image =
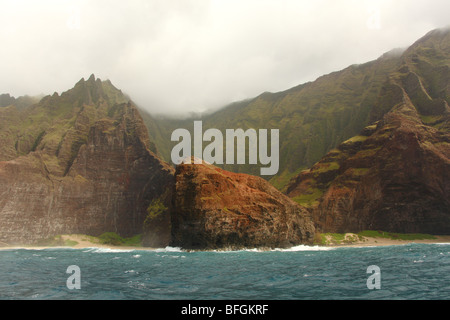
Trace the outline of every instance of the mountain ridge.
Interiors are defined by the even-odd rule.
[[[81,79],[73,88],[62,93],[44,97],[38,103],[21,110],[13,106],[0,109],[1,128],[0,191],[2,198],[0,202],[0,241],[11,243],[32,243],[58,234],[75,233],[98,235],[104,232],[115,232],[127,236],[143,233],[143,224],[147,214],[147,208],[155,197],[171,202],[163,196],[171,189],[174,169],[160,159],[150,150],[151,144],[148,133],[138,110],[110,81],[102,81],[93,75],[87,80]]]
[[[159,117],[157,126],[148,126],[151,136],[164,160],[170,162],[170,152],[175,144],[170,142],[170,135],[176,128],[185,128],[192,132],[193,120],[202,120],[204,129],[213,128],[224,130],[229,128],[280,129],[280,171],[276,176],[269,178],[270,182],[282,191],[290,179],[301,171],[310,167],[328,152],[344,141],[358,134],[363,128],[380,119],[392,106],[389,98],[395,94],[395,88],[389,86],[389,81],[399,70],[407,58],[412,59],[413,50],[426,49],[449,31],[445,28],[431,31],[406,48],[399,48],[388,51],[375,60],[345,68],[319,77],[315,80],[275,93],[265,92],[255,97],[230,104],[212,113],[206,114],[199,118],[179,119],[166,119]],[[248,165],[220,165],[221,168],[231,171],[258,175],[257,167]],[[446,60],[446,55],[442,54],[435,59]],[[148,116],[144,114],[144,120],[149,123]]]
[[[292,179],[284,192],[298,202],[308,207],[319,230],[323,232],[339,232],[343,230],[357,232],[367,229],[412,233],[416,232],[442,234],[450,234],[449,174],[450,170],[450,109],[448,104],[450,100],[450,33],[448,29],[431,32],[419,40],[402,55],[402,64],[397,71],[391,74],[382,89],[377,105],[372,111],[372,119],[379,120],[367,127],[359,134],[344,142],[326,155],[310,169],[304,171]]]
[[[356,134],[369,123],[369,113],[375,102],[375,98],[382,86],[389,72],[394,72],[400,63],[398,53],[384,54],[377,59],[360,65],[352,65],[340,71],[336,71],[319,77],[314,81],[307,82],[276,93],[265,92],[255,97],[232,103],[212,113],[206,114],[199,118],[179,119],[158,117],[158,129],[149,125],[150,134],[165,161],[170,161],[170,152],[175,143],[168,143],[172,131],[178,128],[186,128],[192,132],[192,124],[194,120],[202,120],[205,128],[215,128],[222,130],[229,128],[280,129],[282,144],[280,149],[281,159],[281,168],[279,174],[270,181],[281,190],[287,179],[300,169],[307,168],[317,161],[328,151],[335,147],[341,142]],[[257,169],[250,166],[225,166],[219,166],[230,171],[258,175]],[[296,154],[292,156],[289,151],[294,149]],[[143,114],[146,122],[148,116]]]

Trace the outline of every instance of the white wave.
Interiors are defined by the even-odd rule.
[[[103,248],[93,247],[91,248],[85,248],[87,249],[82,251],[84,252],[103,253],[119,253],[124,252],[124,253],[128,252],[132,252],[135,250],[123,249],[119,249]]]
[[[249,252],[263,253],[266,252],[288,252],[309,251],[328,251],[336,249],[336,247],[332,247],[314,246],[298,245],[300,246],[296,246],[289,248],[278,248],[274,249],[256,248],[250,248],[238,250],[212,250],[212,252],[223,253]]]
[[[171,247],[167,246],[169,247],[156,249],[153,251],[158,252],[183,252],[183,250],[179,247]]]
[[[67,247],[10,247],[6,248],[0,248],[0,251],[16,251],[20,250],[27,251],[47,251],[70,250],[73,248]]]
[[[128,270],[123,273],[128,274],[130,273],[133,274],[138,274],[140,273],[134,270]]]
[[[229,249],[220,249],[204,251],[206,252],[223,253],[231,253],[248,252],[267,252],[268,250],[261,249],[255,248],[251,248],[247,249],[235,249],[237,250]],[[199,251],[201,251],[200,249]]]
[[[160,257],[164,258],[177,259],[181,257],[183,256],[175,255],[163,255]]]
[[[282,249],[275,249],[271,251],[275,251],[288,252],[309,251],[328,251],[337,249],[334,247],[332,247],[314,246],[300,245],[299,246],[295,246],[290,248]]]

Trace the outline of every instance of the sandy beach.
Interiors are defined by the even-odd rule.
[[[334,247],[353,247],[376,246],[387,246],[400,245],[404,245],[412,243],[437,244],[442,243],[450,243],[450,236],[435,236],[434,235],[435,239],[407,240],[399,240],[382,238],[368,237],[364,237],[364,240],[360,241],[356,241],[352,243],[348,244],[342,244],[328,245]]]
[[[0,250],[26,249],[33,250],[40,250],[54,248],[71,248],[75,249],[92,248],[99,248],[115,250],[155,250],[156,248],[133,246],[117,246],[101,244],[96,238],[84,235],[61,235],[61,240],[65,242],[65,245],[46,246],[18,245],[11,245],[0,241]],[[354,240],[350,243],[336,243],[336,242],[321,246],[319,247],[359,247],[382,246],[405,245],[411,243],[438,244],[441,243],[450,243],[450,236],[434,236],[436,239],[401,240],[373,237],[364,237]],[[346,239],[353,236],[353,234],[345,234]]]
[[[117,246],[101,244],[96,238],[84,235],[61,235],[61,240],[68,244],[62,245],[49,246],[47,245],[40,246],[32,245],[11,245],[1,242],[0,243],[0,250],[24,249],[33,250],[38,250],[54,248],[71,248],[75,249],[94,248],[98,248],[124,250],[151,250],[155,248],[142,247],[132,246],[134,247],[122,246]]]

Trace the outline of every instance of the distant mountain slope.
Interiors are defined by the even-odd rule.
[[[330,152],[310,169],[303,172],[291,180],[285,192],[299,203],[309,208],[319,230],[325,232],[356,232],[367,229],[375,229],[397,232],[417,232],[439,234],[450,234],[450,36],[449,30],[434,30],[418,41],[403,54],[401,67],[390,75],[389,79],[383,87],[377,105],[372,109],[371,120],[381,119],[363,130],[360,134],[343,143]]]
[[[183,120],[158,118],[156,126],[152,118],[147,115],[143,116],[146,122],[150,124],[150,135],[155,143],[163,159],[170,162],[170,152],[176,143],[170,141],[170,135],[176,128],[185,128],[193,131],[193,120],[203,120],[203,129],[216,128],[221,130],[242,128],[269,129],[280,129],[280,169],[277,175],[269,178],[271,183],[280,189],[284,188],[291,178],[304,169],[309,168],[328,152],[344,141],[358,134],[364,127],[382,118],[392,107],[392,100],[398,96],[398,90],[388,84],[402,71],[401,67],[405,65],[405,60],[412,61],[421,57],[414,66],[414,74],[429,79],[425,83],[427,93],[433,98],[442,93],[442,86],[448,76],[445,67],[448,55],[445,43],[440,44],[445,38],[449,30],[437,30],[428,34],[406,50],[395,49],[383,55],[379,59],[360,65],[353,65],[343,70],[323,76],[314,81],[277,93],[264,93],[255,98],[231,104],[216,112],[200,117]],[[221,165],[225,170],[259,175],[259,166],[249,165]],[[406,89],[411,89],[415,81],[412,76],[404,80]],[[427,108],[425,99],[423,103],[419,104],[419,108]]]
[[[389,74],[397,70],[401,63],[399,50],[395,50],[374,61],[360,65],[353,65],[341,71],[332,73],[321,77],[315,81],[295,87],[283,92],[273,93],[266,92],[255,98],[234,103],[212,114],[186,120],[158,119],[156,127],[151,117],[143,116],[149,125],[150,134],[165,161],[170,161],[170,152],[176,143],[170,142],[170,134],[177,128],[193,129],[193,120],[203,120],[204,129],[215,128],[222,130],[238,128],[280,129],[280,172],[271,182],[280,188],[296,173],[312,165],[330,150],[343,141],[356,134],[369,123],[370,113],[375,106],[381,89]],[[241,172],[258,175],[260,167],[247,165],[225,165],[221,168],[235,172]]]
[[[37,103],[44,96],[24,96],[17,98],[13,97],[8,94],[1,94],[0,97],[0,107],[5,107],[13,105],[17,107],[18,109],[22,109],[26,108],[31,105]]]
[[[0,107],[5,107],[11,105],[15,102],[15,98],[10,96],[9,94],[1,94],[0,97]]]

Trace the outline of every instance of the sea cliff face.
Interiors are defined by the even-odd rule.
[[[192,249],[206,248],[211,249],[222,248],[287,247],[299,244],[312,244],[314,237],[315,229],[307,211],[303,209],[261,178],[244,174],[235,174],[206,163],[201,164],[182,164],[177,167],[175,176],[176,182],[172,220],[172,245]]]
[[[116,232],[124,236],[131,236],[142,232],[143,223],[147,215],[147,208],[153,199],[161,197],[166,191],[171,189],[174,169],[163,162],[149,150],[149,140],[147,131],[137,109],[130,103],[111,99],[111,90],[117,93],[109,82],[102,82],[92,77],[87,81],[81,80],[74,88],[60,96],[47,97],[22,115],[21,126],[10,126],[9,131],[16,142],[17,157],[0,163],[0,241],[7,243],[32,243],[55,235],[73,233],[99,235],[104,232]],[[22,137],[33,134],[37,125],[40,129],[33,146],[29,149]],[[48,117],[45,121],[35,121],[41,113]]]
[[[12,105],[2,109],[2,160],[0,164],[0,241],[9,244],[30,244],[61,234],[85,234],[97,236],[107,232],[114,232],[125,238],[143,233],[143,245],[151,247],[179,246],[185,248],[206,249],[248,247],[284,247],[313,241],[314,227],[306,211],[261,178],[228,172],[207,164],[197,165],[180,165],[175,169],[149,150],[154,148],[149,139],[148,132],[137,108],[108,81],[102,81],[92,76],[86,82],[83,78],[68,92],[45,97],[38,103],[21,110]]]
[[[449,136],[432,127],[424,125],[413,106],[406,102],[384,116],[383,120],[374,125],[358,136],[342,144],[310,169],[303,172],[291,182],[287,190],[288,195],[308,206],[318,229],[324,232],[357,232],[365,230],[379,230],[406,233],[450,234],[450,186],[449,182],[450,162]]]
[[[450,109],[448,104],[450,100],[450,64],[449,60],[450,36],[449,31],[433,31],[420,40],[402,55],[403,64],[396,72],[391,74],[382,89],[376,107],[372,111],[372,118],[379,120],[363,130],[359,135],[346,141],[330,152],[310,169],[304,171],[290,181],[285,192],[296,201],[309,208],[318,230],[325,232],[358,232],[364,230],[379,230],[404,233],[450,234]]]

